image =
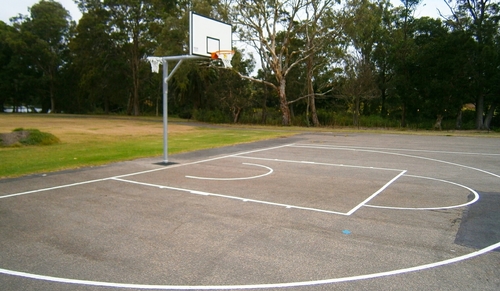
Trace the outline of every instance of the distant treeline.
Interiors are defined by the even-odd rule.
[[[42,112],[92,114],[162,115],[162,76],[151,72],[146,56],[174,56],[187,54],[189,46],[189,10],[232,24],[235,53],[232,63],[234,70],[223,69],[218,62],[209,60],[185,61],[173,76],[169,84],[168,114],[212,122],[229,122],[314,126],[358,126],[463,129],[500,129],[500,9],[498,1],[482,0],[454,0],[449,2],[449,11],[441,11],[442,18],[415,17],[415,12],[422,0],[404,0],[395,8],[389,0],[321,0],[256,1],[108,0],[77,0],[82,15],[77,24],[59,2],[42,0],[30,8],[30,15],[13,15],[9,24],[0,22],[0,110],[40,107]]]

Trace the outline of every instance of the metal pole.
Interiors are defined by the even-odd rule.
[[[161,57],[163,68],[163,134],[164,138],[163,145],[164,143],[163,156],[164,156],[163,161],[164,164],[168,164],[168,82],[174,73],[180,66],[184,59],[202,59],[205,57],[186,55],[181,56]],[[173,61],[177,60],[178,62],[173,69],[172,72],[168,73],[168,61]],[[160,57],[148,57],[148,60],[153,64],[155,60]]]
[[[163,149],[163,163],[166,164],[168,163],[168,76],[168,61],[164,59],[163,59],[162,63],[163,67],[163,136],[164,134],[163,144],[164,148]]]

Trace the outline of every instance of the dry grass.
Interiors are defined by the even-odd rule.
[[[21,176],[23,175],[107,164],[109,163],[147,157],[161,156],[163,149],[163,123],[161,118],[143,117],[103,116],[22,114],[0,114],[0,133],[8,133],[17,128],[34,129],[57,136],[61,142],[55,145],[47,146],[36,146],[0,147],[0,178]],[[251,129],[241,131],[242,127],[233,126],[207,127],[199,127],[199,123],[193,123],[193,126],[176,124],[169,122],[168,132],[169,140],[168,152],[171,154],[225,146],[293,135],[292,131],[285,132],[273,130]]]
[[[43,115],[21,114],[3,114],[0,119],[0,133],[8,133],[17,128],[35,128],[41,131],[51,133],[56,136],[64,143],[79,143],[93,136],[96,139],[116,139],[121,137],[162,136],[163,132],[163,124],[161,118],[139,118],[117,117],[108,117],[60,115],[55,116]],[[169,134],[181,133],[195,130],[196,128],[192,126],[169,124]]]

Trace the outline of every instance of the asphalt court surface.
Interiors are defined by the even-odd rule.
[[[500,290],[500,219],[494,206],[500,201],[500,156],[498,139],[461,137],[322,133],[304,134],[294,137],[171,156],[169,166],[159,165],[159,158],[135,160],[106,166],[5,180],[0,180],[0,290],[141,290],[145,289],[174,290],[228,289],[355,290],[417,290],[428,289],[451,290]]]

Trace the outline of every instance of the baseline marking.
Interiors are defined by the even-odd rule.
[[[13,197],[47,191],[64,188],[76,186],[110,180],[117,178],[129,177],[137,175],[150,173],[174,168],[202,163],[236,156],[246,154],[276,149],[286,147],[292,145],[290,144],[285,145],[267,148],[255,150],[229,155],[212,158],[193,162],[182,164],[172,165],[168,167],[164,167],[148,170],[136,172],[99,179],[91,180],[69,184],[65,184],[57,186],[45,188],[16,193],[0,196],[0,199]]]
[[[320,146],[298,145],[293,145],[293,147],[306,148],[326,149],[333,150],[341,150],[360,151],[378,153],[392,155],[401,156],[420,159],[432,161],[451,165],[465,168],[481,172],[495,177],[500,178],[500,175],[495,174],[481,169],[446,161],[430,158],[399,153],[386,152],[377,150],[371,150],[363,148],[356,147],[346,148],[348,147],[328,146]],[[399,149],[391,149],[396,151]]]
[[[433,263],[390,271],[371,274],[331,279],[287,283],[265,284],[248,285],[194,286],[154,285],[115,283],[61,278],[27,273],[9,270],[0,268],[0,273],[9,275],[41,280],[63,283],[97,286],[107,287],[126,288],[177,290],[207,290],[252,289],[279,288],[317,285],[368,279],[401,274],[428,269],[454,263],[472,258],[494,250],[500,247],[500,242],[490,246],[469,254]],[[184,165],[177,165],[166,168],[162,168],[139,172],[107,178],[87,181],[30,191],[1,196],[0,199],[5,198],[29,194],[85,184],[113,179],[118,181],[131,182],[120,178],[130,176],[172,168]],[[423,159],[462,167],[482,172],[500,178],[500,176],[480,169],[435,159],[428,158],[403,154],[391,153],[372,150],[363,150],[369,152],[397,155]],[[243,154],[285,147],[290,145],[289,145],[253,151],[209,159],[201,161],[184,164],[185,165],[193,164],[230,157],[237,157]],[[198,191],[189,192],[195,194],[211,195],[212,194]],[[175,188],[149,184],[149,185],[161,188]],[[336,149],[334,148],[316,147],[326,149]],[[405,173],[400,173],[399,176]],[[250,201],[246,199],[243,201]],[[234,197],[238,199],[242,198]]]
[[[334,147],[350,149],[359,149],[382,150],[404,151],[413,152],[433,153],[452,154],[475,155],[486,156],[500,156],[500,154],[490,153],[478,153],[460,152],[446,151],[424,150],[407,149],[389,148],[366,147],[352,146],[345,146],[329,145],[307,144],[294,144],[291,146],[295,147],[310,146],[319,147],[323,147],[327,148],[333,146]]]
[[[53,282],[93,286],[135,289],[164,290],[219,290],[242,289],[258,289],[279,288],[321,285],[369,279],[420,271],[459,262],[479,256],[494,250],[500,247],[500,242],[497,243],[472,253],[437,262],[422,265],[413,267],[377,273],[354,276],[328,279],[322,280],[282,283],[246,285],[223,285],[201,286],[165,285],[129,284],[82,280],[39,275],[3,269],[0,268],[0,273],[8,275]]]

